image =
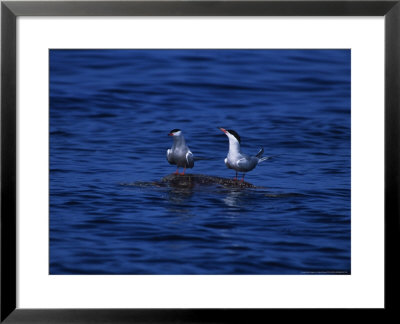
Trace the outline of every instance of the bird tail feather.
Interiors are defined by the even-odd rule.
[[[260,163],[267,160],[272,159],[272,158],[280,156],[281,155],[273,155],[269,156],[263,157],[259,159],[258,163]]]
[[[272,157],[267,156],[269,157],[263,157],[259,159],[258,163],[260,163],[267,160],[271,158]]]

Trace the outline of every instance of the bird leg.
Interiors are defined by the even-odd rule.
[[[244,179],[245,173],[243,173],[243,176],[241,181],[244,182]]]
[[[238,175],[238,172],[236,170],[236,174],[234,180],[239,180],[237,179]]]
[[[182,173],[179,174],[184,175],[186,170],[186,167],[184,167],[184,169]]]
[[[179,174],[179,166],[176,171],[175,170],[174,174]]]

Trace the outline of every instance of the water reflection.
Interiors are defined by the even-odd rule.
[[[242,199],[244,192],[243,190],[232,190],[227,192],[226,191],[226,196],[222,199],[226,206],[231,207],[236,207],[234,208],[241,207]]]
[[[166,196],[168,201],[174,204],[182,205],[189,201],[193,195],[194,191],[192,187],[169,187],[167,190]]]

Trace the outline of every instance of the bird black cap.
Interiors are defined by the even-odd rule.
[[[170,131],[170,133],[174,133],[180,131],[180,129],[174,129]]]
[[[235,137],[238,141],[240,144],[241,140],[239,134],[235,131],[233,130],[226,130]]]

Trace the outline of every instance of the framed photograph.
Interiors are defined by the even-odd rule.
[[[2,186],[1,215],[1,320],[7,323],[28,322],[233,322],[238,314],[255,317],[273,310],[358,309],[395,310],[394,292],[399,285],[393,260],[399,251],[398,168],[399,136],[399,27],[400,4],[396,1],[253,1],[92,1],[3,1],[1,8],[2,39],[1,92]]]

